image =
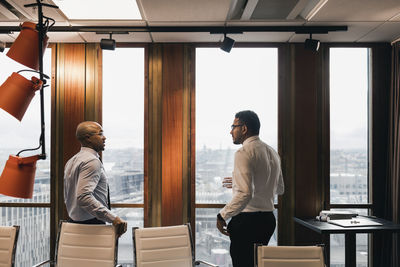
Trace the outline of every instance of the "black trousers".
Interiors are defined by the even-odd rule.
[[[231,244],[230,247],[230,254],[232,259],[233,267],[254,267],[254,243],[261,243],[267,245],[276,227],[276,220],[273,212],[242,212],[232,218],[228,225],[228,231],[230,235]]]

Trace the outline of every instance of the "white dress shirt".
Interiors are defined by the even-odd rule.
[[[220,212],[223,219],[226,220],[242,212],[274,211],[274,198],[275,194],[280,195],[284,193],[284,186],[279,155],[275,150],[260,140],[258,136],[252,136],[245,140],[242,147],[235,152],[234,169],[232,179],[232,199]]]
[[[104,168],[97,152],[91,148],[85,147],[81,147],[81,150],[66,163],[64,171],[64,199],[68,213],[71,219],[75,221],[82,221],[91,219],[94,217],[102,221],[111,223],[117,217],[108,208],[108,183]]]

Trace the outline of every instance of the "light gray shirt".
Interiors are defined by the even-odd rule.
[[[64,171],[64,199],[68,213],[71,219],[75,221],[82,221],[90,219],[94,217],[102,221],[111,223],[117,217],[107,208],[108,204],[108,183],[104,168],[97,152],[91,148],[85,147],[81,147],[81,150],[66,163]]]
[[[232,178],[232,199],[220,212],[221,216],[226,220],[242,212],[270,211],[274,211],[274,198],[275,194],[280,195],[284,193],[284,186],[279,155],[275,150],[260,140],[258,136],[254,136],[247,138],[243,143],[243,145],[235,154],[233,175]]]

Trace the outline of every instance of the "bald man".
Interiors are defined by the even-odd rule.
[[[106,137],[103,134],[103,129],[99,123],[91,121],[85,121],[78,125],[76,131],[76,136],[81,145],[81,150],[76,154],[66,163],[64,171],[64,199],[68,213],[70,222],[86,224],[99,224],[112,223],[115,227],[118,237],[127,231],[127,223],[112,212],[110,206],[109,189],[106,174],[101,160],[98,153],[104,150]]]

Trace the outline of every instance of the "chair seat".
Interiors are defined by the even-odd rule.
[[[319,246],[275,246],[277,247],[269,246],[257,245],[255,250],[256,254],[257,266],[260,267],[324,267],[324,257],[323,248]]]
[[[136,266],[139,267],[193,267],[195,264],[193,248],[193,243],[191,233],[190,224],[183,225],[162,227],[138,228],[133,228],[132,231],[134,243],[134,251]],[[217,266],[202,261],[201,263],[211,266]]]
[[[114,227],[111,225],[96,225],[61,222],[60,224],[56,248],[55,265],[58,267],[114,267],[117,263],[117,258],[118,240],[115,233]],[[35,266],[42,266],[42,263]]]

